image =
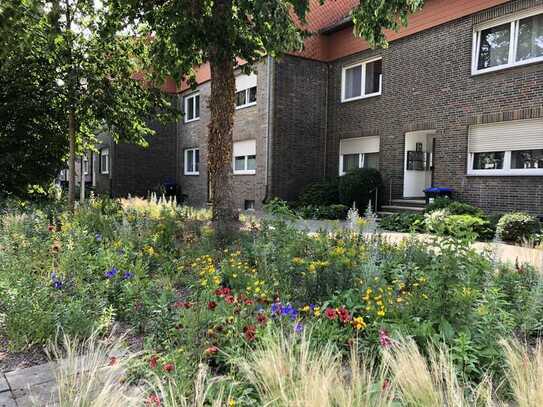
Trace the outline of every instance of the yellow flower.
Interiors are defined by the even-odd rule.
[[[236,403],[234,399],[229,399],[228,403],[228,407],[235,407]]]
[[[352,322],[353,327],[357,330],[363,329],[366,328],[366,324],[362,316],[358,317],[355,317]]]
[[[427,299],[428,299],[428,296],[427,295],[423,293],[422,296],[422,298]]]
[[[320,316],[320,307],[314,307],[314,311],[313,309],[314,314],[316,317]]]
[[[309,305],[306,305],[300,309],[302,310],[300,311],[305,312],[309,312],[310,310],[310,309]]]
[[[215,285],[219,285],[221,282],[221,278],[218,276],[214,276],[213,279],[213,281]]]
[[[346,251],[344,247],[335,247],[333,253],[335,255],[340,256],[344,254],[345,254]]]
[[[295,265],[301,265],[305,262],[304,261],[302,258],[298,257],[293,257],[292,259],[292,263]]]
[[[385,315],[385,311],[382,309],[380,309],[377,313],[377,314],[379,317],[383,317]]]
[[[400,297],[399,296],[396,300],[397,303],[399,303],[403,302],[403,299]]]
[[[316,267],[314,263],[311,263],[308,267],[308,271],[311,273],[315,273],[316,271]]]

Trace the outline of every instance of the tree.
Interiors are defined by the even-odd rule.
[[[115,141],[125,141],[145,145],[148,137],[155,132],[147,126],[151,119],[162,121],[170,120],[175,113],[170,100],[140,74],[141,80],[135,80],[135,74],[141,72],[141,66],[148,66],[148,42],[146,38],[124,31],[123,21],[115,18],[106,5],[100,6],[93,0],[6,0],[18,7],[25,7],[40,15],[39,21],[35,25],[21,29],[43,37],[44,41],[29,45],[41,47],[35,52],[47,56],[48,62],[56,74],[53,79],[57,86],[58,97],[48,105],[62,113],[64,129],[68,132],[69,156],[69,206],[73,209],[75,198],[75,156],[94,146],[97,133],[108,132]]]
[[[0,143],[2,150],[0,157],[0,195],[27,196],[30,186],[46,187],[62,168],[67,149],[67,139],[65,129],[64,116],[56,106],[59,101],[60,88],[56,82],[56,73],[54,67],[49,63],[47,55],[41,52],[47,40],[40,32],[29,29],[38,25],[40,17],[36,10],[30,9],[19,4],[7,4],[0,5],[0,59]]]
[[[246,63],[241,68],[247,72],[265,55],[275,56],[302,48],[304,32],[296,22],[296,18],[303,23],[311,0],[157,0],[110,0],[110,4],[121,14],[129,17],[134,22],[144,22],[152,36],[153,70],[156,76],[169,74],[178,79],[182,76],[193,82],[194,78],[194,67],[204,62],[209,62],[211,70],[211,95],[209,105],[211,113],[208,136],[209,172],[212,194],[213,218],[218,235],[223,237],[233,230],[238,219],[237,211],[232,201],[232,136],[235,90],[234,71],[240,58]],[[382,29],[396,29],[407,21],[407,16],[422,6],[423,0],[361,0],[360,4],[351,12],[356,34],[364,36],[373,46],[387,46]]]

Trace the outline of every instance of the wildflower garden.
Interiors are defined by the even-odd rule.
[[[113,333],[132,355],[102,355],[117,374],[109,390],[116,393],[108,405],[321,406],[440,406],[496,405],[543,406],[543,351],[539,344],[543,320],[543,286],[540,273],[526,266],[499,264],[491,252],[479,254],[470,248],[470,240],[437,235],[431,243],[411,239],[399,244],[388,243],[377,231],[369,234],[347,232],[307,234],[280,217],[245,219],[244,227],[226,246],[217,244],[207,211],[137,199],[125,200],[92,199],[72,215],[59,205],[10,207],[2,213],[0,229],[0,333],[11,354],[60,344],[62,336],[73,338],[108,338]],[[68,397],[65,405],[106,405],[95,402],[74,402]],[[134,387],[140,390],[137,397],[128,397]]]

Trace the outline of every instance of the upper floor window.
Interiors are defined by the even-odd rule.
[[[543,120],[539,119],[530,120],[520,120],[487,124],[471,126],[469,130],[468,149],[468,175],[543,175]]]
[[[184,175],[199,175],[199,148],[192,148],[184,150]]]
[[[100,173],[103,174],[109,174],[110,163],[109,158],[109,148],[103,148],[98,152],[100,153],[99,158],[100,158],[99,162],[100,166]]]
[[[472,74],[488,72],[538,61],[543,60],[543,8],[521,13],[476,27],[473,40],[474,48]]]
[[[380,95],[382,88],[382,60],[380,57],[369,60],[344,67],[342,71],[342,102]]]
[[[257,87],[255,86],[250,88],[236,92],[236,108],[246,107],[251,106],[256,104],[257,94]]]
[[[185,120],[184,118],[185,123],[197,120],[200,118],[200,93],[194,93],[184,98],[184,106]]]
[[[83,171],[84,175],[88,175],[89,173],[89,159],[87,154],[84,154],[83,159]]]
[[[234,156],[233,170],[234,174],[240,175],[245,174],[256,174],[256,140],[247,140],[243,141],[235,142],[233,146],[233,158]]]

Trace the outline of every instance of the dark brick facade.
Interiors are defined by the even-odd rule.
[[[467,150],[468,126],[483,116],[508,120],[521,117],[524,110],[537,111],[543,104],[543,64],[534,64],[473,76],[471,70],[473,23],[478,16],[469,16],[393,42],[388,49],[366,51],[331,63],[329,75],[327,166],[328,174],[338,174],[339,140],[343,138],[380,135],[380,168],[385,179],[386,197],[401,198],[403,191],[404,146],[406,132],[417,130],[437,130],[434,178],[436,184],[455,188],[458,197],[493,212],[501,212],[516,209],[543,215],[543,177],[535,176],[467,176]],[[341,104],[341,74],[343,66],[374,56],[383,56],[383,87],[381,96]]]

